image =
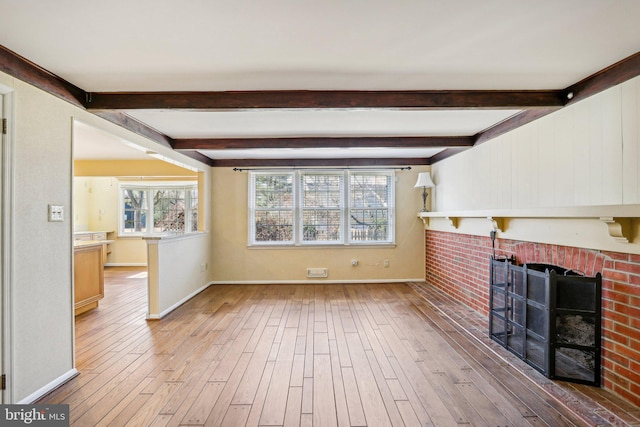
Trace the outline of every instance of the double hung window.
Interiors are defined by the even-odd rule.
[[[251,171],[249,177],[249,245],[322,245],[389,244],[394,242],[394,171],[368,171],[364,170],[348,171]]]
[[[120,232],[121,236],[151,235],[157,233],[181,233],[197,231],[198,196],[197,185],[134,185],[124,184],[120,186],[121,198],[121,211]]]

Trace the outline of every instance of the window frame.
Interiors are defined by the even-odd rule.
[[[395,169],[356,169],[352,170],[332,169],[299,169],[297,170],[257,170],[248,172],[248,207],[247,211],[248,223],[248,247],[319,247],[324,246],[331,247],[354,246],[394,246],[396,222],[395,206],[396,182]],[[256,227],[256,197],[255,176],[272,175],[290,176],[293,184],[292,192],[293,208],[293,226],[292,239],[285,241],[260,241],[255,239]],[[304,175],[329,175],[340,176],[340,238],[336,240],[304,240],[304,228],[303,215],[305,210],[313,210],[304,208],[304,196],[303,179]],[[359,209],[351,206],[351,177],[355,175],[375,175],[386,176],[388,180],[387,193],[387,205],[384,209],[387,213],[387,240],[354,240],[351,235],[350,218],[352,209]],[[336,208],[320,208],[320,210],[331,210]]]
[[[185,210],[184,216],[185,226],[184,234],[192,233],[195,231],[185,231],[192,230],[194,226],[197,230],[197,216],[194,224],[193,212],[195,211],[199,216],[198,205],[193,206],[193,200],[191,196],[191,191],[195,189],[196,199],[198,196],[198,184],[196,183],[148,181],[150,182],[120,182],[118,188],[118,238],[137,237],[147,237],[165,234],[174,234],[179,232],[154,232],[154,209],[153,192],[159,190],[185,190],[185,196],[184,200]],[[146,192],[146,214],[147,218],[146,231],[138,232],[125,231],[125,213],[124,192],[126,189],[142,191]]]
[[[363,176],[383,176],[387,177],[387,206],[384,208],[371,207],[367,210],[377,210],[386,209],[388,212],[387,216],[388,239],[379,241],[373,240],[354,240],[349,232],[348,238],[351,245],[372,245],[383,244],[390,245],[395,244],[395,230],[396,226],[395,203],[395,186],[396,178],[394,170],[383,169],[385,170],[351,170],[347,176],[349,182],[345,185],[348,189],[348,197],[347,201],[348,205],[345,226],[350,228],[350,219],[352,216],[352,211],[359,209],[367,209],[364,207],[354,207],[351,203],[351,195],[352,191],[351,184],[351,177],[360,175]]]
[[[250,171],[249,174],[249,203],[248,208],[249,225],[248,229],[250,246],[259,246],[264,245],[275,246],[290,246],[296,243],[295,215],[296,217],[295,206],[296,194],[295,175],[288,171],[262,171],[258,173]],[[255,177],[256,175],[287,176],[291,176],[292,182],[292,200],[294,201],[291,209],[293,225],[292,236],[292,240],[282,241],[260,241],[255,239],[256,233],[256,219],[255,214],[257,210],[256,206],[256,194]],[[263,209],[260,211],[266,211],[270,209]],[[278,209],[282,211],[286,209]]]
[[[302,171],[296,175],[299,187],[297,202],[298,213],[297,242],[300,245],[339,245],[344,244],[346,227],[345,224],[345,189],[344,172],[325,170],[319,171]],[[323,207],[309,208],[305,207],[304,199],[306,192],[303,186],[304,176],[337,176],[341,178],[339,186],[340,198],[340,205],[336,208]],[[339,210],[340,223],[339,226],[339,238],[336,240],[304,240],[305,231],[304,216],[305,211],[323,211],[325,212]]]

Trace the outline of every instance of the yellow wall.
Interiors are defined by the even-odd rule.
[[[197,179],[197,172],[192,171],[160,160],[151,159],[149,160],[111,160],[107,161],[93,160],[74,160],[74,176],[115,177],[164,177],[174,179],[184,178],[189,179]]]
[[[107,265],[131,266],[136,265],[142,266],[147,264],[146,242],[140,237],[121,238],[117,235],[118,225],[118,208],[119,204],[118,195],[119,180],[113,177],[74,177],[74,216],[76,220],[76,231],[100,231],[115,232],[109,235],[109,239],[116,240],[110,246],[111,253],[107,256]],[[87,218],[88,223],[80,223],[80,218]],[[79,193],[81,198],[76,198]]]
[[[248,191],[248,173],[235,172],[230,168],[214,168],[212,176],[213,197],[212,246],[213,244],[212,273],[215,282],[254,282],[353,281],[424,279],[424,238],[422,222],[416,217],[422,206],[421,191],[413,187],[419,172],[428,170],[428,167],[413,167],[412,171],[396,171],[396,247],[356,248],[352,246],[324,248],[248,248],[248,219],[247,215]],[[330,273],[327,279],[306,279],[307,267],[326,267]],[[350,262],[358,259],[358,266],[353,267]],[[389,259],[389,267],[384,267],[384,259]]]
[[[129,181],[112,177],[84,177],[75,176],[74,181],[74,209],[75,231],[111,231],[115,233],[109,235],[109,239],[116,240],[110,246],[111,253],[107,257],[107,266],[131,266],[135,265],[142,266],[147,264],[147,246],[145,240],[140,237],[118,236],[119,192],[120,183]]]
[[[141,266],[147,264],[147,244],[141,237],[120,237],[117,232],[119,226],[118,221],[119,196],[118,189],[120,182],[130,182],[135,179],[154,180],[196,180],[203,174],[179,166],[155,159],[147,160],[110,160],[106,161],[88,160],[74,160],[74,231],[116,231],[108,237],[116,241],[109,246],[111,251],[107,259],[107,266],[129,266],[136,265]]]

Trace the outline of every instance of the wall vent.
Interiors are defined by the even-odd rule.
[[[307,277],[310,278],[324,278],[328,277],[328,269],[326,268],[307,268]]]

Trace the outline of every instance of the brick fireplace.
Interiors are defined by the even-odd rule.
[[[540,263],[556,265],[591,276],[602,273],[602,387],[640,406],[640,326],[640,255],[601,251],[548,244],[497,239],[495,243],[496,256],[515,256],[517,263]],[[426,281],[488,317],[489,311],[489,261],[493,252],[491,238],[487,237],[425,230],[426,258]]]

